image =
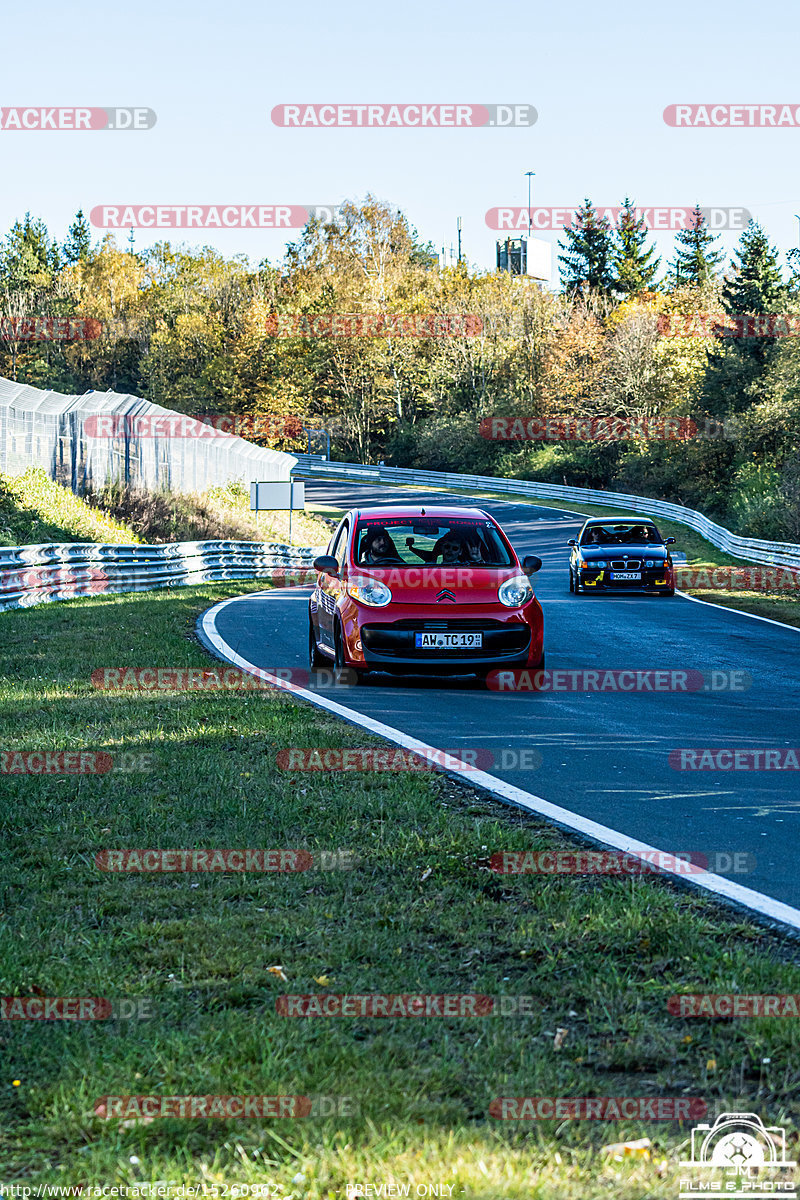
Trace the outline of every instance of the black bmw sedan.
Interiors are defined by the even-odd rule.
[[[570,539],[569,590],[577,595],[603,591],[634,591],[674,596],[674,581],[673,564],[668,547],[676,542],[674,537],[663,538],[653,520],[648,518],[614,517],[610,518],[592,518],[586,521],[577,540]]]

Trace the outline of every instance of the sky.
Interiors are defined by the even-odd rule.
[[[798,245],[800,110],[797,52],[800,12],[796,0],[776,0],[761,9],[741,0],[709,0],[697,6],[613,5],[577,0],[561,7],[536,0],[364,2],[218,3],[141,0],[134,8],[85,1],[77,8],[42,0],[34,7],[8,7],[0,25],[3,66],[0,107],[134,106],[155,110],[156,124],[147,130],[0,130],[0,231],[28,211],[44,219],[52,235],[62,239],[76,211],[111,205],[322,205],[362,200],[368,192],[402,209],[424,242],[450,247],[461,216],[464,254],[480,269],[494,269],[496,232],[486,225],[486,211],[499,206],[527,207],[527,171],[533,171],[533,205],[572,208],[588,196],[597,206],[618,205],[626,195],[642,206],[747,208],[783,253]],[[538,111],[535,125],[510,128],[284,128],[270,120],[274,105],[324,103],[529,104]],[[279,263],[299,229],[135,230],[137,250],[163,239]],[[778,128],[674,128],[665,123],[663,111],[670,104],[786,104],[798,111],[798,125]],[[675,235],[655,235],[660,253],[671,258]],[[719,243],[729,254],[741,234],[725,231]]]

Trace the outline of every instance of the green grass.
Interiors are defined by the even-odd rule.
[[[140,492],[111,487],[89,502],[50,478],[42,468],[30,468],[20,476],[0,476],[0,545],[23,545],[47,542],[89,542],[125,544],[222,539],[287,543],[290,515],[284,511],[252,513],[249,507],[249,491],[238,481],[209,489],[201,495]],[[326,544],[330,536],[330,523],[310,510],[292,513],[292,545],[299,546]]]
[[[0,475],[0,545],[12,546],[51,542],[74,542],[133,543],[140,541],[127,525],[93,509],[68,489],[52,480],[42,468],[30,468],[20,476]]]
[[[363,746],[376,740],[310,706],[270,693],[113,694],[92,689],[91,670],[107,666],[210,666],[193,633],[196,615],[224,595],[245,594],[259,585],[246,584],[76,601],[2,615],[1,749],[89,749],[150,755],[143,771],[76,778],[3,776],[0,807],[0,995],[148,997],[152,1020],[69,1023],[8,1021],[0,1025],[0,1181],[59,1184],[272,1184],[273,1196],[342,1199],[347,1181],[445,1183],[470,1200],[674,1198],[688,1126],[630,1122],[499,1123],[486,1115],[494,1096],[701,1096],[715,1113],[729,1107],[762,1113],[767,1124],[796,1123],[800,1114],[800,1023],[790,1020],[688,1020],[667,1013],[667,996],[681,991],[800,992],[798,947],[694,894],[653,879],[514,877],[492,874],[486,860],[494,851],[572,847],[573,843],[544,824],[441,775],[292,775],[277,768],[274,755],[285,746]],[[346,848],[359,857],[355,870],[293,874],[117,876],[97,871],[93,857],[102,849],[138,847]],[[471,1020],[287,1019],[274,1013],[278,994],[327,992],[459,992],[533,996],[532,1016]],[[358,1112],[324,1119],[118,1122],[94,1114],[95,1100],[108,1093],[329,1095],[353,1097]],[[602,1151],[609,1142],[650,1137],[652,1157],[615,1159]]]

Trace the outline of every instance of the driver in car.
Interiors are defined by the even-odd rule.
[[[360,561],[365,565],[376,565],[396,563],[401,561],[393,541],[384,527],[378,526],[366,534],[363,542]]]

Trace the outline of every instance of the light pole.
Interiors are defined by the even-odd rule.
[[[530,240],[532,223],[531,208],[531,180],[535,173],[531,171],[525,173],[528,179],[528,237]]]

